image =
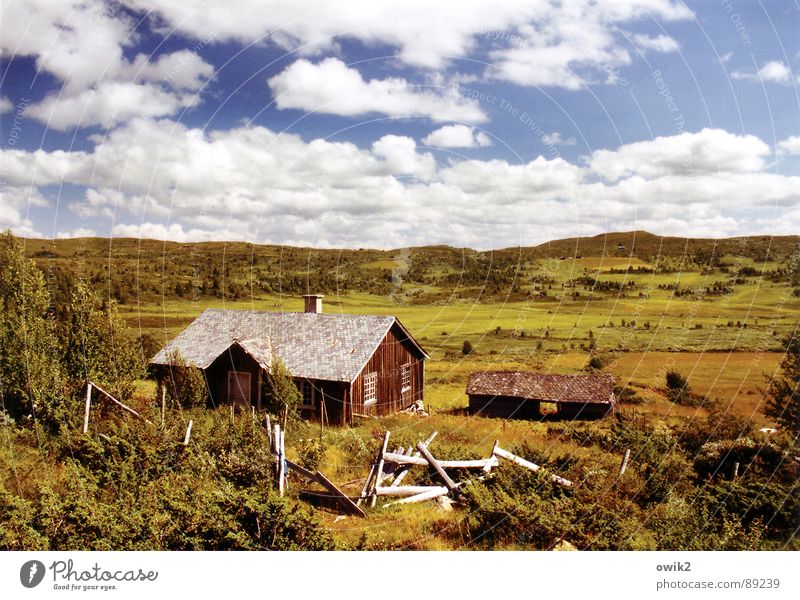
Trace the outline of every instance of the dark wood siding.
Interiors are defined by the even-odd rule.
[[[347,384],[339,382],[295,378],[295,382],[302,395],[304,382],[310,382],[314,406],[314,410],[303,407],[299,410],[302,416],[307,419],[318,420],[324,416],[325,423],[335,425],[346,422],[345,409]]]
[[[471,413],[481,416],[507,418],[534,419],[540,417],[540,402],[533,400],[523,399],[515,397],[476,395],[469,395],[469,408]]]
[[[210,394],[210,405],[215,406],[229,403],[228,392],[228,372],[231,370],[250,373],[251,387],[250,392],[251,406],[258,406],[261,370],[259,365],[237,345],[233,345],[227,351],[222,354],[204,371]]]
[[[352,401],[352,413],[381,416],[393,413],[403,409],[424,398],[424,358],[407,338],[400,327],[395,326],[386,335],[365,367],[354,381],[350,390]],[[372,404],[365,404],[365,378],[371,373],[377,373],[376,390],[376,402]],[[408,364],[408,390],[403,391],[403,367]],[[348,415],[345,419],[349,421],[353,415]]]

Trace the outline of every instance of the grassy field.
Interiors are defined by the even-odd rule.
[[[636,403],[623,404],[620,411],[652,439],[682,440],[699,424],[711,431],[731,420],[753,429],[773,425],[762,413],[768,378],[776,372],[782,359],[781,340],[800,324],[800,277],[791,253],[797,251],[797,238],[704,241],[661,238],[640,233],[555,242],[533,249],[508,249],[491,254],[439,247],[398,251],[322,251],[233,244],[169,244],[128,240],[100,241],[28,242],[26,249],[61,294],[75,277],[88,277],[105,296],[116,299],[121,316],[141,339],[144,359],[176,335],[206,308],[300,312],[303,292],[325,292],[324,312],[397,316],[432,355],[426,366],[426,417],[406,414],[357,421],[352,427],[328,429],[321,435],[316,424],[292,424],[286,446],[290,457],[302,462],[304,444],[316,439],[322,448],[317,467],[354,495],[358,493],[384,431],[391,431],[391,444],[410,445],[438,430],[433,454],[467,458],[487,457],[494,443],[535,453],[544,464],[556,465],[595,496],[573,499],[584,515],[611,501],[614,516],[635,512],[633,519],[647,520],[675,507],[640,499],[662,458],[634,458],[630,486],[608,495],[591,482],[615,472],[622,452],[614,418],[591,422],[532,421],[492,419],[468,414],[465,387],[469,373],[478,370],[520,369],[556,373],[587,372],[590,358],[602,358],[603,369],[636,394]],[[461,511],[449,512],[429,503],[382,510],[379,505],[366,520],[339,519],[334,511],[315,510],[316,517],[348,547],[412,549],[451,549],[476,547],[468,522],[475,516]],[[180,436],[188,418],[196,419],[192,438],[199,448],[213,447],[228,418],[228,411],[193,410],[177,415],[172,437]],[[673,404],[665,395],[665,372],[671,368],[686,376],[692,391],[712,401],[705,408]],[[25,456],[5,457],[6,464],[22,463],[47,471],[56,481],[63,475],[46,458],[23,448]],[[156,419],[155,382],[142,380],[134,400],[136,407]],[[664,541],[633,537],[607,547],[669,548]],[[1,476],[33,497],[35,482],[12,469]],[[496,548],[530,547],[512,535],[493,543]],[[290,483],[292,498],[304,484],[295,478]],[[475,352],[464,357],[462,345],[470,341]],[[691,503],[691,493],[684,491],[680,497]],[[588,537],[582,547],[598,547]],[[694,460],[688,448],[684,460]]]

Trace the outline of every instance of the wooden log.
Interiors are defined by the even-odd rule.
[[[445,484],[448,490],[452,492],[457,487],[455,483],[447,474],[442,467],[430,453],[425,445],[421,442],[418,442],[417,448],[430,465],[436,472]]]
[[[623,475],[626,470],[631,453],[630,449],[626,449],[623,456],[620,466],[619,471],[619,478]]]
[[[437,497],[446,495],[449,493],[446,487],[442,486],[439,490],[432,490],[391,502],[384,505],[386,507],[402,504],[408,504],[420,502],[436,498]]]
[[[497,446],[494,451],[495,455],[510,461],[518,465],[526,468],[535,472],[539,471],[542,467],[519,457]],[[571,486],[572,482],[556,475],[550,475],[549,479],[554,482],[567,487]]]
[[[399,486],[393,487],[390,486],[386,487],[380,487],[376,488],[376,494],[379,496],[399,496],[403,497],[416,495],[424,492],[428,492],[434,490],[438,490],[442,491],[446,494],[450,491],[444,486]]]
[[[396,486],[400,484],[410,470],[410,466],[408,466],[403,468],[403,470],[397,474],[394,480],[391,485]],[[433,431],[423,443],[428,447],[436,437],[438,433],[437,431]],[[420,452],[415,452],[413,456],[418,457],[420,456]]]
[[[490,457],[492,458],[496,458],[495,455],[495,451],[496,449],[499,445],[499,440],[495,440]],[[488,474],[491,470],[493,466],[496,466],[496,464],[492,465],[487,462],[486,466],[483,469],[484,472]]]
[[[320,472],[318,470],[316,474],[320,484],[328,490],[332,494],[336,495],[345,510],[357,516],[366,517],[366,513],[358,506],[346,495]]]
[[[92,383],[88,381],[86,395],[84,417],[83,432],[85,435],[88,431],[90,411],[91,401]]]
[[[188,425],[183,444],[184,446],[188,446],[189,440],[190,440],[191,432],[193,424],[193,420],[189,420],[189,421]]]
[[[438,461],[438,464],[445,468],[462,468],[466,469],[475,468],[484,469],[487,465],[491,467],[499,465],[497,457],[493,456],[486,459],[464,460],[448,460]],[[399,464],[425,466],[429,464],[424,458],[420,457],[408,456],[392,452],[388,452],[384,455],[385,461]]]
[[[734,462],[732,470],[732,479],[734,482],[739,480],[739,471],[740,463],[738,462]]]
[[[377,464],[372,464],[367,478],[366,479],[359,498],[356,503],[359,507],[363,501],[369,496],[370,487],[375,474]]]
[[[90,385],[95,389],[96,389],[104,395],[113,402],[125,410],[137,417],[142,419],[150,425],[155,425],[150,421],[141,415],[136,411],[118,400],[95,383],[90,381]]]
[[[382,481],[383,473],[384,457],[390,436],[390,432],[386,430],[378,457],[376,470],[373,483],[370,504],[371,508],[375,506],[377,496],[375,495],[374,490]]]
[[[292,471],[296,472],[306,478],[310,480],[315,482],[319,482],[316,474],[311,471],[306,469],[300,465],[288,459],[285,459],[286,466]]]
[[[277,422],[273,427],[273,442],[274,446],[273,449],[273,453],[277,456],[279,452],[280,439],[281,431],[280,426]]]

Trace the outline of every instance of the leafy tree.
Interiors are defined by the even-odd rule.
[[[168,398],[179,405],[187,408],[198,407],[205,407],[208,399],[208,391],[204,375],[200,369],[189,366],[178,350],[174,350],[168,356],[169,368],[162,384],[166,389]]]
[[[101,303],[96,294],[87,284],[81,282],[76,285],[71,294],[63,334],[63,363],[66,376],[74,387],[81,387],[89,380],[96,382],[123,401],[131,398],[135,389],[136,380],[144,377],[144,366],[139,346],[117,311],[116,304],[113,300]]]
[[[474,348],[472,344],[469,340],[465,340],[463,343],[462,348],[462,353],[464,356],[468,356],[474,352]]]
[[[62,395],[54,321],[49,315],[50,299],[43,276],[32,261],[25,260],[23,244],[8,231],[0,235],[0,398],[6,410],[17,418],[27,414],[53,427],[57,427],[64,422],[66,416],[64,399]]]
[[[267,409],[274,414],[280,416],[285,424],[288,416],[296,413],[297,408],[302,402],[302,396],[290,373],[282,361],[276,359],[272,364],[266,392],[265,396]]]
[[[771,380],[768,390],[768,399],[764,411],[765,415],[774,419],[780,427],[785,428],[796,440],[800,434],[800,332],[796,331],[784,341],[785,354],[782,361],[780,374]]]

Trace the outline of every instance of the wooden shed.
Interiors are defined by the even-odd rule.
[[[322,414],[329,423],[350,423],[354,415],[362,414],[379,416],[392,413],[424,400],[424,362],[429,356],[396,317],[321,313],[321,297],[307,296],[305,313],[228,310],[206,310],[150,361],[160,379],[172,366],[171,361],[177,351],[187,365],[203,370],[209,394],[209,405],[229,404],[261,407],[263,382],[268,377],[273,360],[279,359],[284,363],[303,396],[302,413],[306,418],[319,418]]]
[[[573,419],[588,419],[601,418],[616,409],[617,401],[614,392],[614,377],[606,374],[570,375],[507,371],[473,372],[468,381],[466,391],[469,398],[470,413],[482,415],[509,418],[539,418],[542,414],[541,403],[548,403],[554,406],[557,417]]]

